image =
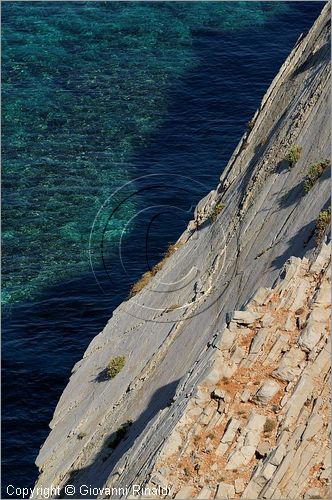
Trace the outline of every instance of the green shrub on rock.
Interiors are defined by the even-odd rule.
[[[121,355],[120,356],[116,356],[111,359],[107,366],[106,370],[108,378],[112,379],[113,378],[122,370],[125,365],[125,356]]]
[[[213,223],[214,222],[216,221],[219,214],[221,213],[225,206],[223,203],[219,202],[220,203],[217,203],[213,209],[212,213],[211,213],[210,217]]]
[[[328,159],[317,164],[311,165],[309,169],[308,173],[305,179],[304,180],[304,189],[305,193],[308,193],[309,191],[314,185],[321,176],[326,168],[329,167],[330,163]]]
[[[108,447],[113,449],[117,447],[120,442],[125,438],[127,434],[129,429],[133,423],[134,422],[130,419],[129,419],[119,427],[110,440],[108,444]]]
[[[292,168],[296,163],[297,163],[300,158],[302,149],[300,146],[296,145],[294,145],[289,151],[287,155],[286,154],[286,159],[289,163]]]
[[[330,225],[331,221],[331,208],[329,207],[330,208],[321,211],[316,222],[315,235],[317,245],[321,242],[327,229]]]

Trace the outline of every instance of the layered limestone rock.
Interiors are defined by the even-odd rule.
[[[312,380],[312,375],[302,370],[317,370],[314,354],[322,342],[319,313],[312,311],[306,326],[304,316],[290,309],[281,333],[273,332],[269,315],[276,314],[273,308],[260,317],[261,309],[243,309],[256,292],[251,304],[263,305],[265,289],[273,286],[284,264],[292,255],[301,259],[305,256],[320,268],[315,226],[320,211],[330,203],[329,168],[306,194],[302,186],[310,166],[328,158],[330,151],[330,124],[329,7],[326,6],[310,32],[301,37],[270,87],[252,122],[223,173],[218,187],[204,198],[195,210],[195,217],[177,243],[177,248],[143,290],[117,308],[105,328],[89,345],[82,360],[75,365],[69,382],[58,403],[50,426],[51,431],[37,458],[40,475],[37,486],[64,486],[68,483],[76,488],[75,498],[80,498],[79,487],[83,484],[101,488],[109,483],[120,487],[136,483],[145,484],[152,470],[156,470],[157,455],[171,433],[174,454],[185,438],[174,429],[180,422],[184,423],[188,401],[197,389],[197,385],[207,373],[216,391],[204,415],[207,423],[214,411],[214,427],[221,430],[227,424],[218,420],[224,413],[224,405],[237,405],[229,396],[226,385],[218,384],[221,369],[226,380],[242,373],[249,383],[251,366],[266,352],[266,364],[262,363],[262,379],[253,395],[253,383],[241,389],[242,405],[255,408],[249,419],[236,414],[218,451],[221,461],[233,457],[224,470],[219,467],[218,496],[247,495],[239,490],[263,492],[267,475],[277,484],[266,494],[273,496],[278,489],[284,488],[276,477],[280,465],[270,460],[256,474],[251,468],[258,446],[267,447],[263,438],[256,442],[265,417],[272,418],[271,405],[282,405],[279,396],[286,397],[278,415],[285,421],[285,428],[276,425],[271,436],[271,447],[276,447],[277,432],[283,432],[284,446],[290,446],[287,438],[299,441],[299,447],[293,443],[294,454],[288,461],[303,460],[302,472],[313,457],[313,444],[301,449],[302,437],[292,430],[296,417],[312,432],[310,416],[311,403],[297,417],[286,396],[293,395],[298,407],[305,396],[303,388],[291,389],[297,380]],[[288,304],[301,304],[308,296],[312,281],[307,272],[308,260],[299,261],[303,269],[298,286]],[[125,366],[114,379],[101,377],[113,356],[125,356]],[[222,331],[227,364],[219,357],[219,365],[215,366],[215,343]],[[291,165],[286,159],[294,145],[302,148],[298,161]],[[240,459],[248,472],[236,480],[234,469]],[[249,339],[232,350],[239,328]],[[293,339],[294,327],[302,329],[298,341]],[[192,496],[189,489],[173,494]],[[266,346],[275,336],[275,342],[268,353]],[[295,489],[304,478],[299,477],[292,483]],[[196,494],[196,485],[188,483],[188,487]],[[282,311],[288,308],[287,302],[279,304]],[[322,487],[318,480],[311,488]],[[211,451],[218,438],[212,438]],[[285,357],[277,359],[283,348]],[[200,391],[202,398],[211,396]]]
[[[196,385],[195,390],[187,402],[181,418],[158,452],[146,486],[150,488],[157,484],[171,485],[171,498],[279,498],[330,498],[330,424],[330,386],[331,354],[329,333],[330,321],[330,247],[324,244],[317,260],[310,264],[307,259],[291,258],[285,268],[284,276],[273,289],[261,288],[244,310],[235,312],[223,331],[209,348],[213,353],[210,367]]]

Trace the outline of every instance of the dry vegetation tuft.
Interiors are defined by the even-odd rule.
[[[131,288],[130,293],[130,297],[134,296],[138,293],[149,283],[153,276],[155,276],[163,267],[167,259],[172,256],[175,252],[180,246],[179,242],[178,244],[170,244],[167,249],[162,260],[154,266],[153,265],[152,269],[144,273],[141,277]]]

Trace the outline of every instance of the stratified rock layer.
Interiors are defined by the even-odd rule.
[[[157,454],[171,433],[175,453],[183,438],[173,430],[183,417],[189,400],[206,371],[215,385],[220,378],[220,368],[227,380],[239,369],[250,378],[251,365],[260,354],[268,336],[279,338],[274,357],[290,341],[296,310],[288,310],[286,335],[271,331],[268,314],[254,338],[252,352],[247,352],[248,346],[239,344],[235,351],[226,351],[232,356],[228,363],[210,370],[209,365],[214,362],[215,349],[209,348],[222,333],[230,348],[234,341],[232,326],[248,328],[249,341],[252,321],[263,321],[255,310],[241,311],[258,289],[272,287],[286,261],[293,256],[316,260],[315,222],[320,212],[329,202],[330,190],[328,169],[306,195],[302,184],[310,166],[328,158],[330,153],[330,76],[329,7],[326,6],[310,32],[300,38],[267,92],[252,122],[252,128],[244,135],[222,175],[219,186],[200,202],[195,211],[195,217],[179,240],[176,251],[142,291],[116,309],[106,327],[89,345],[82,360],[76,364],[67,387],[61,397],[50,425],[51,431],[37,458],[40,475],[37,486],[63,486],[67,483],[74,484],[79,499],[79,485],[86,484],[101,487],[107,483],[122,486],[145,482],[156,465]],[[250,467],[258,446],[266,446],[255,438],[262,425],[267,406],[273,404],[297,380],[306,360],[321,342],[318,315],[313,311],[306,327],[301,328],[301,336],[278,365],[273,365],[274,374],[262,369],[262,384],[255,395],[243,387],[243,405],[253,405],[260,418],[252,416],[250,433],[243,416],[235,416],[224,444],[246,441],[219,473],[218,497],[241,495],[241,488],[253,488],[260,494],[258,483],[264,487],[261,476],[274,478],[278,465],[270,461],[248,484],[249,475],[235,483],[234,469],[239,459],[244,460],[242,467]],[[126,366],[113,380],[100,378],[111,357],[125,354]],[[115,449],[111,444],[114,434],[130,418],[133,423]],[[307,277],[303,275],[294,298],[300,305],[308,294],[306,289]],[[295,144],[302,148],[299,160],[292,166],[284,159]],[[222,406],[225,386],[218,386],[212,404]],[[311,462],[313,445],[306,450],[293,448]],[[224,461],[230,450],[221,445],[218,452]],[[229,316],[230,326],[225,330],[227,314],[233,310],[238,311]],[[303,439],[290,431],[289,439]],[[192,495],[188,488],[179,498]],[[232,474],[233,482],[221,481]],[[256,297],[257,304],[263,304],[261,297]],[[304,416],[303,425],[310,425]],[[290,427],[293,422],[290,408]],[[220,431],[225,423],[218,423]]]
[[[330,247],[324,244],[317,260],[311,264],[307,259],[291,258],[285,267],[285,274],[272,289],[261,288],[244,311],[235,312],[231,320],[209,348],[213,352],[209,368],[198,383],[173,431],[158,452],[146,486],[151,488],[159,484],[170,485],[172,498],[295,498],[330,498],[331,451],[330,446],[330,384],[331,354],[329,333],[330,321]],[[311,331],[313,336],[308,343],[303,343],[303,337],[309,339]]]

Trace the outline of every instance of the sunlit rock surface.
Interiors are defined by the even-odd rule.
[[[330,157],[330,118],[329,114],[330,74],[329,8],[325,7],[311,31],[300,38],[268,90],[250,126],[237,147],[216,188],[201,201],[187,230],[178,240],[178,248],[142,291],[118,307],[103,331],[91,343],[77,365],[54,413],[50,433],[39,454],[37,464],[40,469],[39,486],[74,484],[78,499],[80,484],[90,484],[96,487],[156,484],[171,485],[171,497],[228,498],[278,498],[328,496],[329,463],[328,459],[329,357],[327,337],[329,274],[329,248],[315,237],[315,224],[321,210],[329,205],[330,188],[328,168],[308,193],[304,193],[303,182],[310,166]],[[117,355],[126,355],[125,368],[112,380],[103,380],[100,376],[110,359]],[[115,432],[128,420],[134,421],[115,449],[111,444]],[[294,145],[302,147],[299,159],[293,167],[285,159]]]

